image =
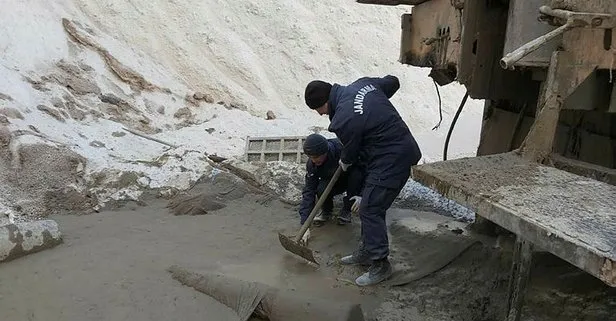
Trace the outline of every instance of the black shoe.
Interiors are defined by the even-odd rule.
[[[387,279],[393,274],[393,270],[391,265],[389,261],[385,258],[386,259],[378,260],[374,261],[367,272],[357,278],[354,282],[359,286],[368,286],[377,284]]]
[[[331,218],[332,214],[331,212],[322,211],[317,215],[316,215],[313,221],[313,225],[317,227],[324,225],[326,221],[327,222]]]
[[[340,263],[344,265],[369,265],[373,264],[369,257],[368,253],[367,253],[361,249],[356,251],[352,254],[341,258]]]
[[[351,211],[348,209],[343,208],[340,212],[337,221],[338,225],[346,225],[351,223],[352,222],[351,215]]]

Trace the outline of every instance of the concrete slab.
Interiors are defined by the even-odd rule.
[[[616,201],[616,186],[611,185],[550,167],[528,162],[511,153],[453,160],[417,166],[413,168],[413,179],[474,210],[481,216],[516,234],[523,239],[528,241],[593,275],[612,287],[616,287]]]

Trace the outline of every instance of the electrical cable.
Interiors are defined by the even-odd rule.
[[[434,130],[435,130],[439,128],[441,124],[443,119],[442,110],[442,102],[440,93],[437,82],[434,79],[433,82],[435,86],[438,97],[439,105],[439,116],[440,118],[438,124],[431,129]]]
[[[451,125],[448,132],[445,143],[443,155],[443,160],[446,161],[447,159],[447,155],[450,138],[458,118],[467,100],[469,95],[468,91],[467,90],[454,117]]]

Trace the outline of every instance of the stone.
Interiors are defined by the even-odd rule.
[[[93,147],[100,148],[104,148],[105,146],[105,144],[99,141],[96,140],[89,143],[89,145]]]
[[[44,105],[39,105],[38,104],[37,109],[51,116],[57,120],[63,122],[65,122],[65,120],[61,113],[56,109],[54,108],[48,107]]]
[[[124,101],[122,99],[112,94],[101,94],[100,93],[99,98],[102,101],[100,102],[108,103],[113,105],[117,105],[119,106]]]
[[[14,108],[8,107],[4,107],[6,108],[0,108],[0,114],[12,119],[19,119],[23,120],[24,118],[20,111]]]
[[[8,127],[4,126],[0,126],[0,147],[8,147],[12,139],[12,135]]]
[[[0,100],[4,100],[13,101],[13,98],[11,96],[1,93],[0,94]]]
[[[197,100],[202,100],[208,103],[214,103],[214,99],[210,94],[206,94],[201,92],[197,92],[193,94],[193,98]]]
[[[194,95],[189,95],[188,93],[185,97],[185,101],[194,106],[198,107],[199,105],[199,101],[192,96]]]
[[[273,111],[269,110],[266,114],[266,118],[267,120],[271,120],[276,119],[276,116]]]
[[[174,117],[177,118],[189,118],[192,116],[192,112],[191,111],[188,107],[184,107],[179,109],[174,113]]]

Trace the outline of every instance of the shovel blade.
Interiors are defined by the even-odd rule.
[[[292,239],[278,232],[279,236],[279,240],[281,244],[286,250],[303,258],[315,264],[319,265],[315,258],[312,250],[296,242]]]

